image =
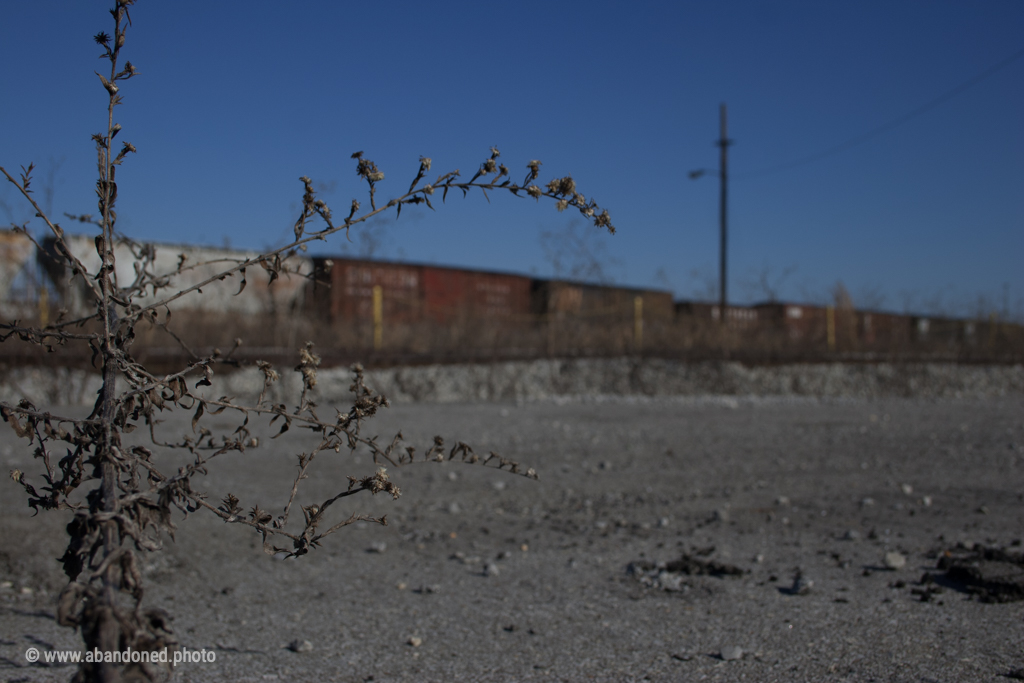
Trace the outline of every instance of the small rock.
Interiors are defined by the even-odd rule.
[[[779,496],[776,500],[776,505],[781,506],[786,506],[790,505],[790,499],[786,496]]]
[[[680,574],[666,571],[662,571],[658,575],[657,579],[658,583],[663,590],[670,592],[677,592],[683,589],[682,581],[684,577]]]
[[[499,566],[493,562],[488,562],[484,569],[484,575],[489,577],[496,576],[500,573]]]
[[[923,496],[920,501],[922,505],[926,507],[930,507],[932,505],[933,499],[929,496]]]
[[[387,548],[387,542],[379,541],[371,543],[369,549],[368,547],[368,552],[376,553],[381,554],[385,552]]]
[[[864,497],[860,502],[860,507],[869,507],[874,505],[875,503],[874,499],[870,497]]]
[[[447,509],[450,514],[457,514],[461,512],[461,508],[458,502],[453,501],[449,504]]]
[[[977,510],[978,513],[988,515],[989,511],[988,507],[985,505],[981,505]]]
[[[903,493],[908,496],[913,494],[913,489],[912,485],[904,483],[900,487]]]
[[[287,646],[289,650],[298,653],[306,653],[311,652],[314,648],[313,644],[310,641],[301,639],[294,640]]]
[[[480,556],[468,556],[464,553],[460,551],[456,551],[450,558],[457,560],[464,565],[476,565],[481,563],[482,559]]]
[[[905,556],[898,552],[887,552],[884,558],[884,566],[891,570],[897,570],[901,569],[906,565],[907,561]]]
[[[743,655],[743,649],[737,646],[729,646],[721,650],[720,655],[721,659],[725,661],[733,661],[742,659]]]
[[[497,480],[492,483],[492,487],[497,491],[501,491],[505,489],[507,485],[505,481]]]
[[[811,592],[814,585],[814,582],[806,577],[801,571],[797,571],[790,589],[789,590],[790,594],[795,595],[805,595]]]
[[[422,638],[416,636],[412,636],[407,640],[407,644],[415,648],[421,646],[423,641]]]
[[[658,528],[664,528],[670,526],[670,519],[667,517],[661,517],[658,522]]]
[[[861,537],[860,532],[854,529],[850,529],[845,532],[843,539],[845,540],[852,541],[859,540]]]
[[[728,509],[724,508],[719,508],[714,511],[713,516],[716,521],[727,522],[729,521],[729,513]]]

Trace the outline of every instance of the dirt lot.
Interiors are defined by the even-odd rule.
[[[1008,594],[978,592],[937,566],[978,543],[1019,554],[1024,528],[1024,396],[984,399],[656,398],[433,405],[403,404],[386,411],[369,431],[388,439],[397,428],[422,449],[436,433],[514,458],[541,471],[540,482],[464,464],[418,464],[392,473],[404,493],[398,502],[355,497],[349,509],[389,514],[389,527],[360,524],[298,561],[264,556],[255,534],[200,513],[178,521],[177,540],[149,559],[147,602],[166,608],[185,647],[215,651],[216,662],[179,666],[177,681],[631,681],[1002,681],[1024,672],[1024,602],[985,602]],[[56,558],[63,552],[61,513],[31,517],[18,488],[6,482],[0,502],[0,675],[8,681],[68,680],[72,669],[26,664],[25,648],[77,648],[78,635],[53,623],[54,599],[63,582]],[[212,501],[233,492],[245,507],[281,508],[295,468],[283,442],[266,445],[212,466],[205,483]],[[327,497],[350,474],[366,476],[374,466],[335,456],[307,483],[304,504]],[[9,431],[0,431],[0,462],[32,472],[30,456]],[[1015,581],[1018,564],[988,563]],[[172,433],[188,430],[186,418],[167,426]],[[312,651],[292,651],[305,640]]]

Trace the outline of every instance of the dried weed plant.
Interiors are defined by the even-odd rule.
[[[92,273],[71,252],[63,230],[33,198],[31,164],[15,176],[0,168],[54,236],[57,254],[90,289],[96,313],[68,321],[66,312],[44,327],[0,323],[0,341],[15,337],[55,353],[73,343],[88,344],[103,382],[91,413],[83,419],[57,415],[22,399],[17,405],[0,403],[1,418],[32,447],[43,472],[35,479],[18,469],[10,473],[35,511],[69,510],[74,517],[67,527],[69,542],[61,561],[69,582],[58,598],[57,623],[79,629],[87,651],[157,651],[178,647],[166,612],[145,606],[140,554],[160,550],[163,533],[174,537],[173,511],[188,513],[204,510],[260,534],[266,552],[298,557],[319,546],[326,537],[359,520],[387,524],[386,518],[339,511],[336,502],[360,493],[400,495],[387,470],[414,462],[459,460],[534,478],[536,473],[494,453],[479,455],[461,441],[450,448],[438,436],[421,455],[398,434],[385,446],[364,435],[363,424],[389,402],[366,386],[362,367],[353,366],[352,405],[323,417],[314,399],[319,359],[309,343],[301,350],[297,370],[303,385],[295,405],[268,402],[266,395],[280,374],[269,363],[259,362],[264,387],[255,403],[243,404],[228,396],[210,398],[200,390],[210,386],[215,367],[230,361],[232,352],[197,356],[177,372],[155,374],[131,355],[138,325],[148,321],[173,336],[166,324],[175,300],[216,281],[237,277],[240,293],[246,286],[246,269],[261,268],[273,279],[299,275],[288,261],[311,242],[344,232],[384,211],[422,202],[432,209],[438,193],[443,203],[449,191],[507,191],[516,196],[553,199],[559,211],[573,207],[599,227],[614,232],[608,213],[579,192],[571,176],[537,185],[541,162],[531,160],[523,183],[513,183],[495,147],[468,182],[460,182],[458,169],[424,184],[432,160],[423,156],[408,192],[382,203],[376,194],[386,176],[362,151],[352,155],[359,176],[368,184],[370,211],[354,199],[341,221],[316,194],[312,180],[303,176],[302,207],[291,244],[255,257],[226,262],[219,274],[178,290],[174,278],[201,265],[180,259],[175,272],[155,273],[155,247],[130,240],[116,231],[117,170],[137,149],[129,142],[114,142],[123,129],[114,117],[125,83],[139,74],[130,60],[120,64],[134,0],[117,0],[112,10],[113,36],[101,31],[94,37],[110,67],[109,75],[96,74],[108,95],[108,130],[92,136],[98,156],[98,217],[76,217],[98,227],[95,242],[101,265]],[[308,428],[320,438],[315,448],[296,454],[298,469],[285,508],[278,514],[230,494],[216,506],[194,485],[210,461],[259,445],[249,427],[266,420],[282,435],[294,427]],[[338,492],[325,500],[301,502],[300,485],[321,455],[369,450],[377,469],[371,474],[339,483]],[[168,666],[155,664],[82,663],[73,681],[165,680],[173,674]],[[161,439],[156,430],[162,414],[189,410],[193,434],[175,442]],[[119,282],[115,268],[115,243],[131,246],[134,279]],[[158,469],[155,456],[168,448],[187,453],[190,463],[174,472]],[[238,415],[237,428],[216,434],[202,423],[210,414]],[[148,431],[150,446],[132,445],[121,439],[141,426]],[[31,237],[26,224],[11,226]]]

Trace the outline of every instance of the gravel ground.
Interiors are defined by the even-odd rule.
[[[452,403],[486,401],[527,402],[561,397],[628,396],[797,396],[865,398],[903,397],[948,398],[996,397],[1024,393],[1024,365],[987,366],[928,363],[828,364],[764,366],[748,366],[735,362],[689,363],[651,358],[618,358],[614,359],[566,359],[507,362],[478,365],[433,365],[372,370],[367,373],[371,385],[397,403],[413,402]],[[0,400],[17,401],[25,396],[38,405],[52,404],[92,406],[101,381],[98,375],[79,370],[40,367],[9,370],[0,375]],[[219,395],[255,398],[263,387],[263,375],[254,368],[228,374],[218,374],[214,381]],[[347,401],[352,374],[346,368],[321,369],[317,391],[322,405]],[[290,401],[302,389],[298,374],[285,371],[273,390],[274,401]]]
[[[355,497],[348,509],[389,515],[389,527],[360,524],[328,539],[323,548],[295,561],[264,556],[256,535],[201,514],[178,520],[177,540],[147,559],[148,601],[170,611],[183,646],[216,652],[215,663],[180,665],[176,681],[632,681],[725,680],[772,681],[1002,681],[1024,670],[1024,602],[986,603],[936,568],[945,551],[978,543],[1019,552],[1024,522],[1024,395],[1012,391],[1001,397],[956,398],[673,397],[567,396],[489,403],[404,403],[384,412],[369,430],[387,440],[397,429],[422,450],[436,432],[518,460],[541,471],[540,482],[463,464],[418,464],[392,472],[404,495],[397,501]],[[10,681],[68,680],[72,669],[27,665],[24,649],[78,648],[78,635],[53,623],[54,599],[63,583],[58,562],[66,517],[54,512],[33,518],[11,482],[0,499],[0,675]],[[302,449],[304,436],[212,463],[204,485],[212,501],[233,492],[243,504],[278,510],[286,499],[295,464],[285,448]],[[326,498],[348,474],[367,476],[374,468],[365,457],[328,459],[305,485],[305,503]],[[0,461],[31,472],[30,455],[6,432],[0,432]],[[173,435],[188,431],[188,415],[164,425]],[[228,426],[224,416],[212,416],[207,426]]]

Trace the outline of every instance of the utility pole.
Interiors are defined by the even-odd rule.
[[[715,144],[720,147],[720,166],[717,171],[706,169],[697,169],[689,173],[690,180],[694,180],[708,174],[717,173],[720,179],[720,289],[719,322],[725,326],[728,299],[727,292],[727,186],[728,182],[727,149],[734,142],[727,137],[727,116],[726,103],[721,103],[720,108],[720,138]]]
[[[732,141],[727,138],[727,114],[726,103],[721,103],[720,108],[720,138],[716,143],[720,148],[720,310],[720,321],[722,325],[726,325],[727,297],[727,158],[727,150]]]

